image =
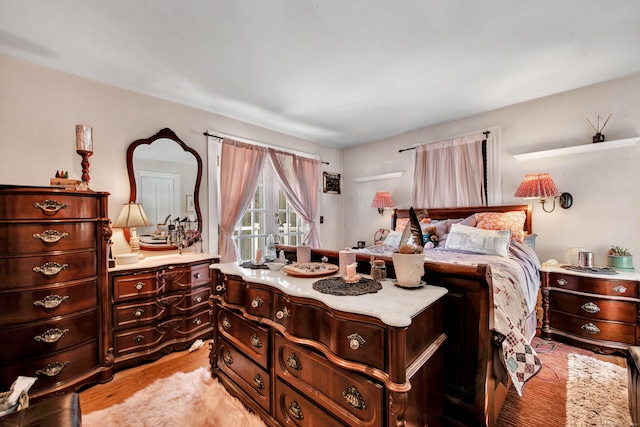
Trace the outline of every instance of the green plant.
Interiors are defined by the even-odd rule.
[[[628,248],[623,248],[619,246],[616,246],[612,245],[608,252],[608,255],[617,256],[631,256],[633,255],[629,252]]]

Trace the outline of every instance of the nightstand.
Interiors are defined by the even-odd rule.
[[[541,268],[543,318],[542,322],[541,337],[545,339],[556,339],[603,354],[619,353],[624,354],[630,345],[638,345],[640,334],[640,324],[638,320],[640,277],[638,273],[622,272],[614,275],[585,273],[559,268]]]

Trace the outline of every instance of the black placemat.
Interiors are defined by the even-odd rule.
[[[587,267],[583,267],[567,265],[564,265],[563,268],[573,271],[588,273],[598,274],[613,275],[619,274],[619,272],[610,268],[606,267],[600,267],[602,268],[594,267],[591,268]]]
[[[254,264],[250,261],[246,261],[239,265],[243,268],[258,269],[268,269],[268,266],[265,264]]]
[[[331,278],[322,279],[315,282],[312,284],[313,289],[322,293],[341,296],[355,296],[370,293],[375,293],[383,288],[379,281],[366,278],[361,278],[359,282],[355,283],[347,283],[340,277],[329,277]]]

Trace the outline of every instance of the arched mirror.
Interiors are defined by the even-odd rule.
[[[138,227],[137,232],[142,250],[171,250],[190,246],[201,239],[202,219],[199,201],[199,192],[202,175],[202,161],[198,153],[186,145],[170,128],[165,128],[149,138],[136,140],[127,149],[127,166],[130,183],[130,202],[141,203],[144,210],[152,225],[147,227]]]

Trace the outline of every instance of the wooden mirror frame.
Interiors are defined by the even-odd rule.
[[[130,186],[130,195],[129,202],[136,202],[137,190],[134,166],[133,161],[133,156],[136,148],[141,145],[150,145],[155,141],[161,139],[169,139],[175,142],[185,151],[190,153],[196,158],[197,164],[197,173],[193,197],[194,201],[194,207],[198,224],[197,232],[201,235],[202,231],[202,216],[199,201],[199,192],[201,184],[203,168],[202,160],[199,154],[185,143],[169,128],[163,128],[154,135],[149,138],[136,140],[130,144],[127,150],[126,160]],[[143,250],[161,251],[178,249],[177,245],[167,245],[158,247],[141,243],[140,246]],[[129,239],[126,232],[125,237]]]

